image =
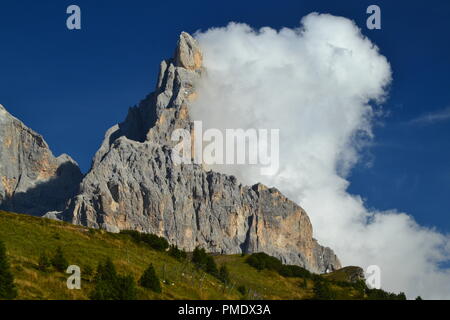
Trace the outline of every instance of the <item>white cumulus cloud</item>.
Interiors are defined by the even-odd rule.
[[[420,295],[426,298],[450,298],[450,272],[440,268],[440,264],[448,260],[450,255],[449,237],[418,225],[411,216],[394,211],[384,212],[369,210],[360,197],[349,193],[347,175],[358,160],[361,148],[372,138],[371,126],[375,116],[372,105],[384,102],[391,79],[391,69],[387,60],[370,40],[366,38],[352,21],[342,17],[313,13],[303,18],[298,28],[276,30],[266,27],[256,31],[246,24],[232,23],[225,27],[212,29],[195,34],[204,53],[205,74],[198,86],[198,98],[191,111],[193,119],[203,121],[204,128],[243,128],[280,129],[280,169],[275,176],[261,176],[259,168],[252,166],[216,166],[217,170],[235,175],[248,185],[259,182],[276,187],[306,209],[313,223],[315,236],[322,244],[332,247],[345,265],[358,265],[364,268],[374,264],[380,266],[382,273],[382,288],[396,292],[405,291],[410,298]]]

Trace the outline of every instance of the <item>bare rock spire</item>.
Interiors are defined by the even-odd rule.
[[[184,68],[190,70],[197,70],[202,67],[203,57],[197,42],[192,36],[185,32],[182,32],[179,39],[175,55],[175,66]]]
[[[193,128],[189,113],[195,90],[196,81],[203,73],[201,50],[194,38],[184,32],[180,35],[174,58],[162,62],[156,90],[138,105],[130,110],[126,120],[110,129],[94,160],[92,168],[81,183],[79,194],[70,201],[63,215],[70,222],[96,228],[101,228],[115,232],[125,229],[131,229],[163,236],[171,243],[190,251],[199,246],[211,252],[229,254],[263,252],[279,258],[286,263],[299,265],[318,273],[340,268],[340,262],[331,249],[321,246],[313,237],[312,226],[308,216],[302,208],[282,195],[279,191],[262,185],[246,186],[239,183],[235,177],[206,170],[200,165],[193,164],[177,165],[172,162],[172,132],[178,128],[189,130]]]
[[[69,158],[64,157],[54,158],[43,139],[0,109],[0,202],[15,206],[18,200],[23,201],[24,209],[43,204],[39,211],[52,209],[47,217],[60,218],[73,223],[95,228],[102,228],[113,232],[128,229],[164,236],[171,243],[190,251],[199,246],[211,252],[230,254],[263,252],[281,259],[284,263],[300,265],[314,272],[320,273],[340,268],[339,260],[331,249],[321,246],[313,237],[313,229],[307,213],[298,205],[284,196],[276,189],[259,184],[252,186],[242,185],[235,177],[207,170],[196,164],[175,164],[172,159],[173,146],[176,142],[171,139],[172,132],[178,129],[193,130],[193,125],[189,113],[191,103],[195,97],[195,84],[203,72],[201,51],[195,39],[183,32],[180,36],[174,57],[162,62],[156,90],[130,110],[125,121],[112,127],[106,134],[105,139],[93,160],[92,168],[79,185],[77,179],[78,175]],[[63,209],[59,210],[61,200],[68,195],[57,193],[65,190],[71,192],[76,188],[77,192],[66,204]],[[49,194],[56,196],[48,199],[41,196]]]

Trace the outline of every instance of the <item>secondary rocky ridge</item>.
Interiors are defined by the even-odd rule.
[[[43,137],[27,127],[20,121],[7,112],[7,110],[0,104],[0,209],[40,216],[50,211],[60,211],[65,208],[65,204],[76,192],[83,177],[75,161],[65,154],[58,157],[54,157]]]

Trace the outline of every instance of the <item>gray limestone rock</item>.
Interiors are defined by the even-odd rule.
[[[126,229],[131,229],[155,234],[166,237],[171,242],[186,250],[192,250],[198,245],[212,252],[230,254],[263,252],[279,258],[286,263],[300,265],[314,272],[320,273],[340,268],[340,262],[331,249],[320,246],[314,238],[311,223],[305,211],[299,206],[282,195],[278,190],[259,184],[249,187],[240,184],[235,177],[205,170],[202,166],[193,164],[177,165],[172,162],[172,148],[175,144],[170,138],[173,131],[180,128],[193,132],[193,125],[189,116],[189,105],[195,97],[195,82],[202,74],[202,55],[196,42],[188,33],[181,33],[174,59],[162,61],[156,90],[135,107],[130,109],[125,121],[109,129],[101,146],[93,160],[92,168],[80,185],[78,194],[72,198],[62,212],[52,212],[48,216],[60,218],[73,223],[115,232]]]
[[[67,201],[76,193],[82,176],[77,164],[68,156],[64,154],[58,157],[54,157],[47,144],[41,136],[27,127],[20,121],[7,112],[5,108],[0,105],[0,209],[41,216],[50,211],[63,210]]]
[[[190,164],[177,165],[172,160],[173,147],[177,142],[171,140],[172,132],[177,129],[185,129],[195,134],[189,114],[190,103],[196,98],[195,84],[204,71],[202,65],[202,54],[195,40],[188,34],[183,32],[180,37],[174,58],[162,62],[156,90],[129,111],[125,121],[109,129],[101,146],[94,157],[91,170],[83,177],[76,163],[67,155],[54,157],[43,138],[12,116],[0,104],[0,209],[58,219],[89,227],[102,228],[112,232],[129,229],[160,235],[182,248],[190,251],[199,246],[216,253],[231,254],[263,252],[281,259],[284,263],[300,265],[314,272],[322,273],[340,268],[340,262],[331,249],[321,246],[313,237],[313,230],[307,214],[302,208],[282,195],[277,189],[258,184],[251,186],[241,185],[235,177],[206,170],[202,165]]]

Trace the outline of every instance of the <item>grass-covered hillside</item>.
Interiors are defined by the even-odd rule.
[[[141,242],[136,233],[114,234],[55,221],[23,215],[8,213],[0,211],[0,239],[6,247],[6,254],[17,291],[17,299],[88,299],[94,297],[93,292],[103,292],[110,289],[107,281],[99,285],[99,279],[106,276],[99,276],[98,265],[110,259],[114,265],[118,275],[128,280],[119,284],[132,287],[135,299],[312,299],[316,298],[347,299],[382,298],[366,288],[362,281],[349,283],[342,272],[338,273],[340,279],[334,280],[332,273],[325,276],[311,275],[303,269],[282,267],[266,262],[272,257],[258,256],[254,257],[235,255],[207,256],[203,265],[201,253],[187,255],[170,253],[164,248],[152,247],[145,240]],[[54,261],[58,250],[69,265],[76,265],[81,268],[82,278],[80,290],[68,290],[66,282],[69,275],[59,270]],[[145,288],[140,279],[151,263],[161,286],[161,292]],[[151,271],[145,274],[151,278],[145,283],[154,283],[155,279]],[[383,298],[402,298],[402,296],[387,295]]]

